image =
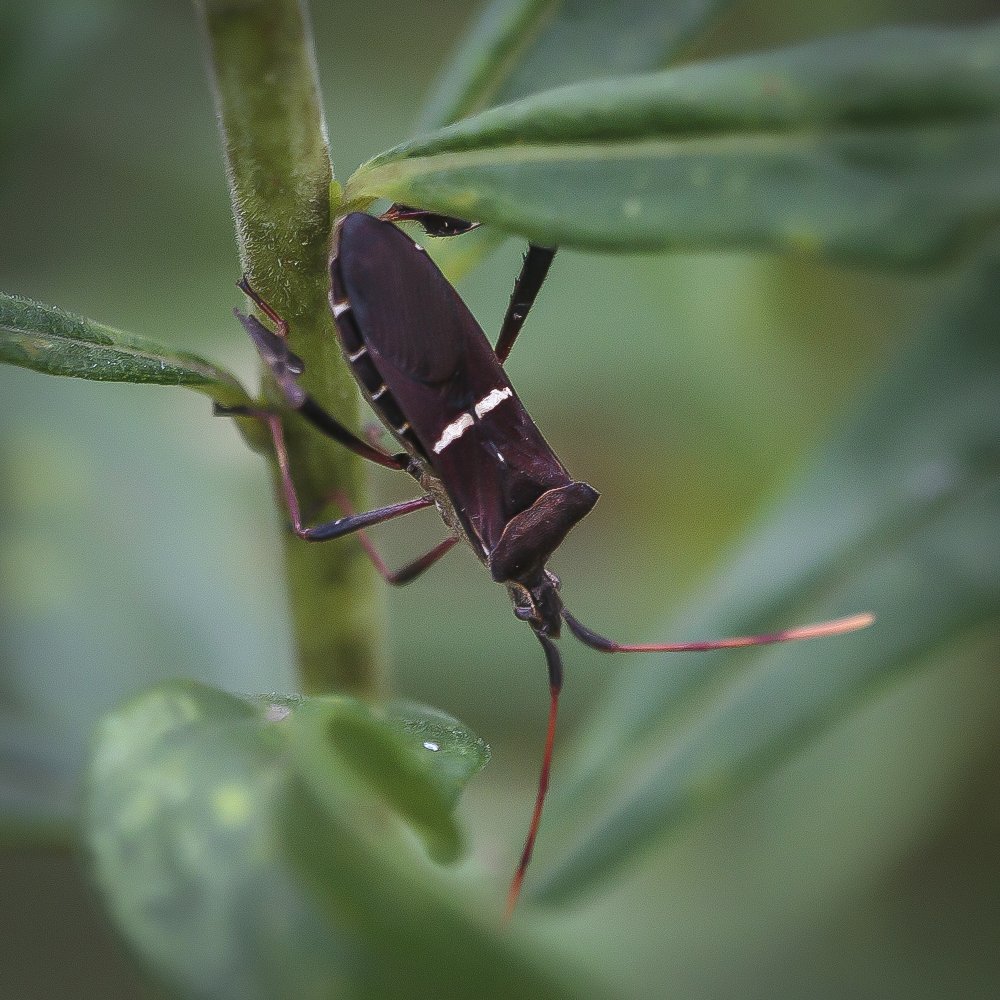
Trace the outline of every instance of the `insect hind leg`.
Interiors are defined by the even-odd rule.
[[[376,570],[386,583],[393,586],[403,586],[415,580],[447,554],[459,540],[457,536],[448,537],[423,554],[396,570],[390,570],[378,551],[364,530],[358,530],[358,540]],[[338,490],[333,496],[333,500],[346,516],[354,516],[354,512],[346,495]]]
[[[511,294],[508,306],[495,347],[495,352],[501,364],[505,363],[544,282],[556,252],[556,248],[530,244],[523,258],[522,266]]]

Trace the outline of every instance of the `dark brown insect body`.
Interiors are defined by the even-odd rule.
[[[361,213],[346,217],[339,231],[338,252],[331,258],[331,303],[345,356],[366,398],[410,456],[409,470],[434,499],[446,523],[458,529],[495,580],[511,588],[518,614],[546,635],[558,636],[560,619],[545,563],[575,524],[591,510],[599,494],[587,484],[573,480],[528,415],[478,323],[424,251],[395,226]],[[384,293],[373,299],[363,292],[377,283]]]

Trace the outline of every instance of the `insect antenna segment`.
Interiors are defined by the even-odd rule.
[[[582,643],[598,651],[608,653],[695,652],[778,644],[786,642],[844,634],[866,628],[875,622],[875,615],[863,613],[819,623],[790,628],[771,633],[698,641],[651,644],[630,644],[617,642],[590,630],[562,606],[559,612],[574,636]],[[562,676],[562,665],[558,650],[552,640],[536,630],[536,634],[545,651],[549,671],[550,701],[547,730],[534,806],[524,846],[508,892],[504,914],[505,923],[510,920],[518,902],[527,868],[531,860],[549,785]]]

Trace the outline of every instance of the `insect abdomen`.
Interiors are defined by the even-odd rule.
[[[344,356],[351,368],[357,382],[363,389],[371,405],[383,421],[404,444],[410,446],[425,458],[427,457],[423,447],[402,412],[397,402],[385,384],[370,356],[362,334],[351,313],[351,309],[338,270],[338,258],[333,256],[330,262],[331,280],[330,303]]]

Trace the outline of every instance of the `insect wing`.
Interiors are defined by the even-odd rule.
[[[341,227],[338,256],[333,264],[333,310],[347,350],[349,336],[358,336],[386,391],[380,394],[378,386],[367,386],[378,409],[401,438],[412,432],[432,469],[439,476],[467,530],[481,542],[484,554],[490,552],[510,518],[532,504],[545,490],[571,482],[569,475],[549,447],[520,402],[494,352],[474,317],[428,256],[395,225],[360,213],[347,216]]]

